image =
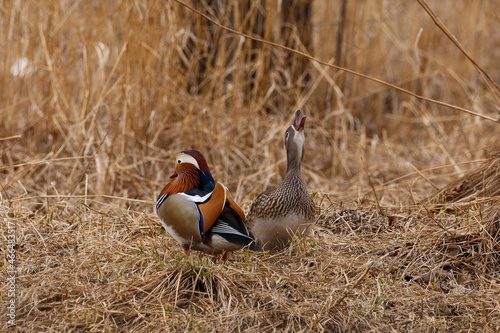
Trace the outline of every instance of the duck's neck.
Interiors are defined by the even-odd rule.
[[[305,188],[301,173],[300,167],[301,165],[300,161],[297,163],[289,163],[287,169],[285,177],[280,185],[281,186],[287,188],[289,192],[290,190],[294,193],[300,192],[301,190]]]
[[[289,159],[287,163],[286,176],[292,176],[296,175],[300,176],[300,171],[301,163],[296,161],[291,161]]]
[[[300,171],[302,159],[303,155],[304,147],[303,145],[293,144],[293,143],[287,147],[287,167],[286,174],[298,174],[300,177]]]
[[[215,186],[215,182],[210,172],[208,172],[205,174],[201,171],[199,171],[199,175],[200,183],[199,188],[204,191],[206,192],[210,192],[214,190]]]
[[[215,186],[215,182],[210,172],[208,172],[205,174],[196,168],[192,167],[185,167],[179,174],[177,178],[167,184],[162,191],[161,194],[168,194],[170,195],[185,192],[190,190],[197,189],[205,192],[209,192],[213,191]]]

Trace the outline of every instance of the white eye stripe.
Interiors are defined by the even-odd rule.
[[[181,153],[177,155],[177,163],[179,164],[184,163],[188,163],[192,164],[198,168],[199,169],[200,169],[199,165],[196,159],[193,157],[189,155],[184,153]]]

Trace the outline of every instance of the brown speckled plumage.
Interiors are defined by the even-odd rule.
[[[287,130],[285,134],[285,144],[287,152],[287,171],[286,176],[276,190],[269,190],[260,194],[252,204],[247,217],[247,223],[258,244],[265,249],[278,249],[288,244],[292,234],[304,234],[308,232],[309,227],[314,221],[317,209],[301,177],[300,168],[304,150],[304,136],[303,132],[305,121],[305,117],[297,110],[294,123]]]
[[[268,190],[259,195],[252,206],[248,215],[253,218],[262,217],[274,218],[283,217],[291,213],[294,213],[305,217],[306,220],[313,220],[316,213],[316,207],[308,192],[306,187],[299,173],[288,174],[276,190]]]

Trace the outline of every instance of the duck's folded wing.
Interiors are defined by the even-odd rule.
[[[257,251],[262,251],[255,241],[255,239],[249,232],[238,213],[233,208],[226,206],[214,225],[209,231],[222,237],[227,241],[241,247],[249,246],[250,250]]]

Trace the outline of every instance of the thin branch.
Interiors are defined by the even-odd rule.
[[[490,85],[490,81],[494,85],[497,90],[500,91],[500,88],[495,82],[469,54],[459,42],[456,37],[452,34],[432,10],[425,0],[416,0],[421,5],[431,18],[438,27],[467,58],[488,80],[485,80],[486,84]]]

